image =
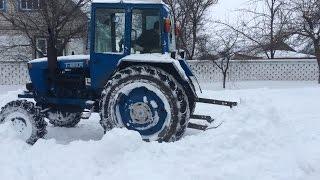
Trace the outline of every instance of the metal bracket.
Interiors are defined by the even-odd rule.
[[[209,123],[211,123],[215,120],[210,116],[200,115],[191,115],[190,118],[191,119],[205,120],[206,121]]]
[[[208,127],[209,126],[203,125],[201,125],[193,123],[188,123],[188,128],[200,130],[205,131]]]
[[[227,106],[231,108],[233,108],[233,107],[238,105],[238,103],[237,102],[225,101],[211,99],[199,98],[198,97],[197,102],[201,103],[212,104],[216,105]]]
[[[201,125],[193,123],[188,123],[188,128],[193,129],[204,131],[210,130],[211,129],[215,129],[221,126],[222,124],[221,122],[219,125],[208,128],[210,127],[206,125]]]
[[[212,129],[215,129],[221,126],[222,124],[221,122],[219,125],[210,127],[207,125],[196,124],[194,123],[189,123],[188,126],[188,128],[200,130],[204,131]],[[211,124],[212,123],[215,121],[211,116],[199,115],[191,115],[190,118],[191,119],[203,120]]]

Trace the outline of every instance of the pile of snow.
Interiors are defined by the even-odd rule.
[[[320,86],[312,87],[275,89],[270,88],[215,91],[206,90],[202,96],[211,98],[237,100],[241,101],[238,107],[231,110],[225,108],[200,104],[197,108],[197,113],[211,115],[224,124],[219,129],[202,132],[190,130],[181,141],[173,143],[148,143],[141,141],[140,135],[135,132],[119,129],[114,129],[103,136],[103,131],[98,122],[98,116],[94,116],[89,120],[84,120],[75,128],[69,129],[48,127],[49,133],[45,140],[40,140],[33,146],[29,146],[15,138],[5,125],[0,125],[0,179],[20,180],[53,179],[74,179],[78,180],[99,179],[126,179],[134,180],[149,179],[208,180],[212,179],[221,180],[247,179],[262,180],[281,180],[285,179],[296,180],[315,180],[320,178],[320,109]],[[17,92],[8,92],[0,95],[1,105],[10,100]]]

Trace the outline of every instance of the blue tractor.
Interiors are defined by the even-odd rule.
[[[184,58],[184,53],[176,52],[176,41],[175,26],[168,6],[159,0],[155,0],[148,2],[123,2],[123,1],[108,3],[101,0],[94,0],[92,4],[90,28],[90,56],[67,56],[58,58],[55,78],[48,78],[48,62],[46,58],[38,59],[28,62],[28,66],[31,82],[26,85],[27,91],[19,95],[20,100],[11,102],[2,108],[0,115],[0,123],[9,122],[22,139],[31,145],[46,134],[46,117],[53,126],[66,127],[73,127],[82,119],[88,119],[92,112],[100,113],[100,123],[106,132],[114,128],[125,128],[139,132],[145,141],[152,141],[167,142],[179,140],[183,135],[188,127],[202,130],[206,130],[207,126],[189,123],[189,119],[198,119],[213,122],[212,118],[208,116],[194,115],[195,106],[197,102],[231,106],[235,106],[236,102],[229,102],[198,98],[194,87],[195,78]],[[35,101],[27,101],[28,98]]]

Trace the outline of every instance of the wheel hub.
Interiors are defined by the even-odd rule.
[[[152,122],[152,112],[150,108],[147,104],[142,102],[138,102],[130,106],[130,113],[131,119],[132,119],[134,123],[141,124],[145,124],[151,122]]]
[[[16,130],[19,134],[23,134],[27,126],[26,122],[23,118],[19,117],[14,117],[16,118],[11,119],[12,125],[15,131]]]
[[[31,137],[32,133],[32,125],[30,121],[28,116],[24,113],[18,111],[10,113],[5,119],[5,122],[11,122],[10,125],[12,130],[14,130],[20,139],[25,140],[29,139]]]

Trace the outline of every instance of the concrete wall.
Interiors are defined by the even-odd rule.
[[[317,80],[318,74],[318,68],[316,60],[308,60],[310,59],[302,60],[289,60],[267,60],[245,61],[231,61],[230,65],[230,69],[228,75],[228,81],[253,81],[259,80],[288,81],[313,81]],[[26,63],[24,62],[0,62],[0,85],[11,85],[24,84],[29,80]],[[210,61],[189,61],[190,66],[197,77],[201,82],[218,82],[222,80],[222,76],[220,70]]]
[[[230,81],[245,81],[262,80],[285,81],[313,81],[317,80],[318,76],[318,68],[317,61],[313,59],[280,59],[278,60],[261,60],[239,61],[231,61],[227,79]],[[207,82],[217,82],[222,80],[222,75],[221,70],[216,67],[212,61],[190,61],[189,63],[194,72],[200,81]]]

